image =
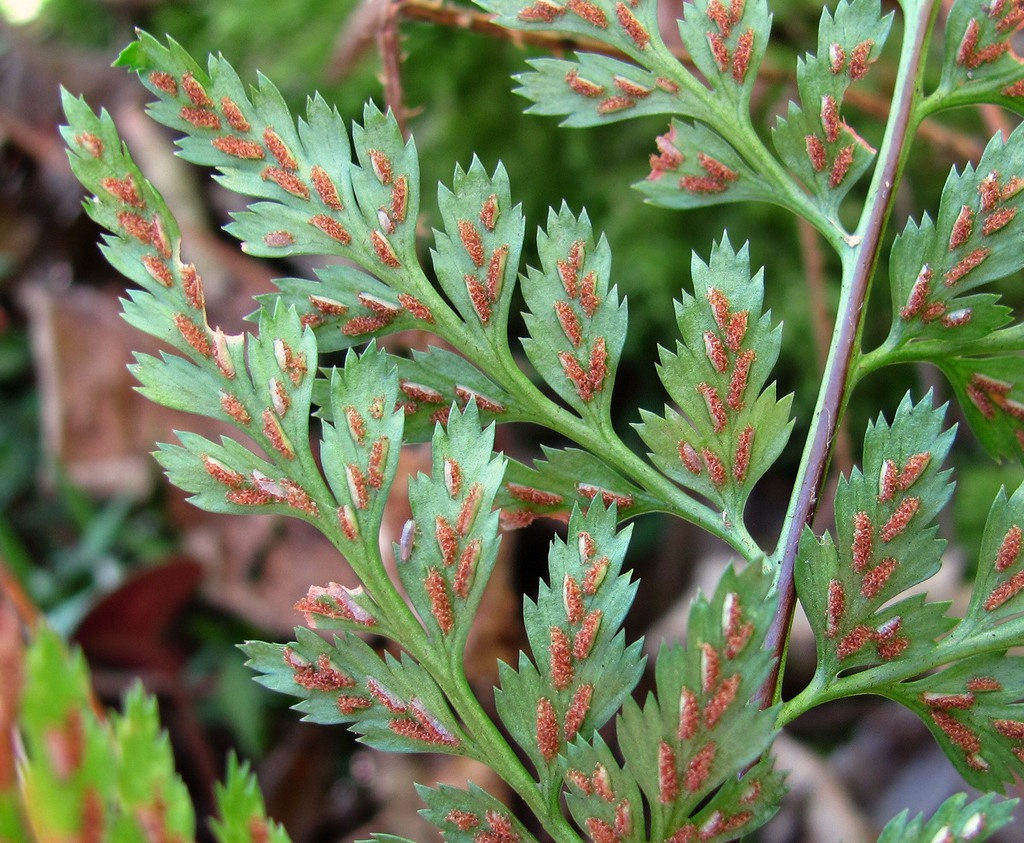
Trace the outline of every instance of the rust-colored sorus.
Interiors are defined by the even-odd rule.
[[[969,240],[973,231],[974,221],[974,211],[969,205],[963,205],[951,230],[948,246],[949,251],[953,251],[962,246]]]
[[[577,579],[568,573],[563,580],[562,596],[567,618],[571,625],[579,624],[584,618],[585,608],[582,589]]]
[[[835,189],[843,182],[854,159],[854,145],[851,144],[840,149],[836,155],[831,170],[829,180],[829,184],[831,188]]]
[[[1004,572],[1017,563],[1022,549],[1022,528],[1015,524],[1009,528],[1002,541],[996,555],[994,566],[997,572]]]
[[[401,263],[392,245],[381,232],[375,230],[370,233],[372,247],[379,261],[386,266],[392,268],[399,268]]]
[[[536,715],[536,733],[537,747],[543,759],[549,763],[557,757],[561,746],[557,716],[554,706],[548,698],[543,697],[538,700]]]
[[[379,182],[384,185],[391,184],[393,176],[391,159],[383,152],[376,149],[368,149],[367,153],[370,159],[371,168]]]
[[[597,283],[597,276],[596,272],[592,271],[586,274],[582,280],[580,287],[579,300],[585,314],[589,319],[594,317],[601,303],[601,297],[596,293]],[[603,338],[599,338],[599,342],[604,343]]]
[[[324,214],[319,214],[310,218],[308,222],[329,236],[343,245],[349,245],[351,242],[351,236],[347,230],[336,220]]]
[[[571,646],[568,635],[560,626],[550,626],[549,631],[549,651],[550,669],[552,684],[556,690],[564,690],[570,686],[575,676]]]
[[[616,74],[613,78],[614,85],[626,95],[634,99],[643,99],[651,95],[654,89],[642,85],[626,77]]]
[[[745,405],[744,396],[748,384],[750,370],[756,357],[756,352],[751,349],[745,349],[737,357],[736,363],[731,376],[726,401],[730,409],[737,412],[743,409]]]
[[[875,567],[865,572],[860,589],[861,595],[867,599],[873,599],[882,591],[892,574],[898,566],[898,561],[892,557],[886,557]]]
[[[174,315],[173,320],[181,335],[194,350],[203,356],[209,358],[212,354],[212,348],[205,329],[200,326],[191,318],[182,312]]]
[[[583,336],[580,322],[576,314],[574,309],[570,303],[562,300],[557,300],[554,304],[555,311],[559,322],[566,337],[574,347],[579,347],[583,340]]]
[[[850,56],[849,71],[849,75],[852,80],[856,81],[864,77],[867,73],[869,69],[869,57],[874,45],[874,40],[868,39],[857,44],[851,52]]]
[[[453,525],[444,516],[438,515],[435,519],[435,536],[441,555],[443,563],[447,566],[453,565],[457,557],[459,545],[458,536]]]
[[[213,102],[206,92],[202,84],[195,78],[191,72],[186,72],[183,76],[181,82],[184,89],[188,97],[195,106],[202,107],[213,107]]]
[[[586,659],[592,650],[602,624],[603,612],[599,609],[595,609],[587,613],[573,639],[573,657],[578,660]]]
[[[989,595],[983,605],[986,611],[993,611],[1006,603],[1018,595],[1024,588],[1024,571],[1020,571],[1009,579],[999,584]]]
[[[263,240],[266,245],[273,248],[287,248],[295,243],[295,236],[286,230],[275,230],[264,235]]]
[[[178,92],[178,85],[173,75],[165,71],[154,71],[149,74],[149,80],[152,85],[172,97],[177,96]]]
[[[446,581],[439,571],[435,568],[430,568],[424,582],[424,587],[430,601],[431,612],[443,634],[448,635],[454,628],[454,615]]]
[[[732,473],[734,480],[738,483],[743,483],[746,479],[747,473],[749,468],[754,436],[754,427],[749,425],[744,428],[739,437],[733,459]]]
[[[236,131],[243,133],[251,131],[251,125],[244,115],[238,105],[227,96],[223,96],[220,101],[221,105],[221,110],[229,125]]]
[[[384,471],[389,449],[389,438],[381,435],[373,444],[370,451],[367,470],[367,478],[370,486],[375,489],[380,490],[386,480]]]
[[[614,503],[621,510],[630,506],[635,502],[631,495],[614,492],[608,489],[588,483],[581,482],[576,485],[577,492],[580,496],[593,501],[599,494],[605,507],[609,507]]]
[[[1013,220],[1017,213],[1017,209],[1004,207],[992,211],[985,219],[983,223],[982,230],[983,236],[989,236],[1001,230]]]
[[[825,635],[829,638],[834,638],[838,633],[841,622],[845,613],[846,605],[845,590],[843,584],[837,579],[832,579],[829,583],[827,595]]]
[[[839,115],[839,106],[834,96],[826,95],[821,98],[820,119],[827,140],[831,143],[835,143],[838,139],[840,135],[842,127],[842,122]]]
[[[477,565],[482,549],[482,542],[481,538],[475,538],[466,545],[459,557],[453,582],[453,592],[462,599],[468,599],[471,590]]]
[[[700,460],[700,456],[694,447],[688,442],[684,440],[679,440],[677,447],[680,460],[685,467],[694,475],[700,475],[702,471],[702,464]]]
[[[981,748],[980,740],[975,732],[953,715],[941,710],[933,710],[929,712],[934,722],[946,735],[952,743],[967,752],[978,752]]]
[[[445,821],[453,825],[461,831],[467,832],[479,826],[480,820],[478,816],[467,811],[459,809],[451,809],[445,817]]]
[[[132,175],[128,174],[121,178],[107,177],[100,180],[100,186],[109,193],[126,205],[141,209],[145,207],[145,202]]]
[[[87,132],[83,132],[75,135],[75,141],[77,145],[86,151],[94,158],[98,158],[102,157],[105,148],[102,139],[91,133]]]
[[[721,660],[718,652],[713,645],[705,641],[701,646],[700,664],[701,684],[701,689],[704,694],[712,692],[718,684],[721,672]]]
[[[815,172],[823,172],[827,165],[827,151],[821,139],[816,134],[808,134],[805,139],[806,152],[811,165]]]
[[[268,166],[261,172],[261,178],[265,181],[272,181],[284,190],[292,195],[305,200],[310,199],[310,193],[308,188],[302,180],[292,173],[282,168]]]
[[[222,128],[220,119],[216,113],[206,108],[189,107],[185,106],[180,111],[181,118],[196,128],[218,131]]]
[[[704,786],[710,773],[717,751],[717,744],[713,741],[708,741],[687,765],[684,777],[684,784],[689,793],[696,793]]]
[[[626,4],[620,1],[616,5],[616,14],[619,24],[640,51],[646,49],[649,45],[651,38],[650,34],[635,16]]]
[[[510,482],[505,484],[506,489],[511,496],[519,500],[538,506],[557,506],[564,503],[564,497],[556,493],[542,490],[520,484]]]
[[[920,508],[921,500],[917,497],[908,497],[903,499],[893,513],[879,531],[879,537],[887,544],[900,535]]]
[[[749,28],[740,35],[732,55],[731,68],[731,75],[736,84],[743,84],[748,71],[753,51],[755,36],[753,29]]]
[[[725,372],[728,367],[728,356],[724,345],[719,337],[714,331],[709,330],[704,332],[703,336],[706,355],[716,371],[721,374]]]
[[[455,384],[455,392],[456,396],[463,407],[471,401],[475,402],[479,410],[497,415],[505,412],[505,407],[501,403],[463,385]]]
[[[845,69],[846,53],[843,47],[837,42],[831,42],[829,49],[828,57],[829,63],[829,69],[833,75],[837,75]]]
[[[482,503],[484,489],[481,483],[473,483],[470,488],[462,504],[455,527],[459,536],[465,537],[470,530]]]
[[[724,404],[717,390],[705,381],[696,386],[697,392],[704,398],[707,411],[715,433],[721,433],[727,425],[728,417]]]
[[[565,716],[563,730],[566,741],[574,740],[583,724],[590,709],[593,696],[594,686],[590,683],[584,683],[575,691]]]
[[[213,479],[231,488],[239,488],[248,482],[246,476],[230,468],[219,461],[203,453],[201,458],[204,468]]]
[[[862,510],[853,516],[853,535],[851,547],[852,566],[854,571],[861,574],[869,567],[873,552],[873,525],[869,514]]]
[[[704,447],[701,451],[701,456],[713,485],[719,488],[725,486],[728,481],[728,476],[724,465],[721,458],[709,447]]]
[[[517,16],[519,20],[524,22],[551,23],[566,12],[565,7],[553,2],[549,0],[537,0],[532,5],[520,11]]]
[[[671,745],[663,739],[659,744],[658,757],[659,787],[659,801],[666,805],[671,804],[677,799],[679,792],[679,780],[678,776],[676,754]]]
[[[683,686],[680,691],[679,702],[679,717],[677,731],[677,737],[682,740],[690,741],[695,735],[700,723],[700,712],[698,700],[696,695],[689,687]]]
[[[434,323],[434,318],[432,313],[428,307],[415,297],[407,293],[400,293],[397,298],[406,311],[415,318],[431,324]]]
[[[719,72],[724,73],[729,68],[730,60],[730,55],[725,40],[720,33],[708,32],[706,35],[711,53]]]
[[[597,113],[603,115],[615,113],[634,107],[637,101],[626,95],[613,95],[602,100],[597,107]]]
[[[599,29],[606,29],[608,26],[608,21],[606,16],[602,10],[595,4],[589,0],[568,0],[565,7],[568,11],[572,12],[587,22]]]
[[[741,677],[738,673],[732,675],[722,682],[711,698],[706,704],[703,714],[704,724],[709,729],[714,729],[718,722],[735,699],[741,682]]]
[[[230,135],[226,135],[213,138],[210,143],[220,151],[237,158],[249,160],[260,160],[265,158],[265,151],[260,143],[243,139]]]
[[[492,306],[493,302],[488,292],[486,285],[475,276],[467,272],[464,276],[464,280],[471,304],[482,324],[488,324],[492,315]]]
[[[145,255],[142,259],[142,263],[149,274],[152,278],[167,288],[173,286],[174,281],[174,277],[171,271],[163,261],[156,257],[151,255]]]

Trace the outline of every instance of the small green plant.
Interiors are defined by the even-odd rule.
[[[867,429],[861,465],[837,486],[834,535],[811,532],[835,438],[852,393],[867,374],[903,362],[931,362],[944,373],[975,436],[995,457],[1024,457],[1023,334],[987,284],[1021,270],[1024,129],[990,141],[979,163],[949,174],[937,213],[906,225],[882,264],[887,224],[914,135],[925,118],[954,107],[985,102],[1021,110],[1024,74],[1009,47],[1024,10],[1017,0],[956,0],[942,24],[945,44],[932,46],[940,5],[934,0],[901,0],[902,32],[891,110],[876,151],[844,120],[847,88],[871,72],[893,25],[877,0],[844,0],[821,16],[816,51],[798,61],[794,101],[765,142],[752,123],[749,104],[772,28],[766,0],[692,0],[677,25],[689,61],[681,62],[661,39],[654,0],[488,0],[483,4],[503,26],[595,39],[620,57],[584,51],[572,59],[539,59],[519,81],[534,110],[585,127],[652,113],[672,115],[640,190],[653,203],[680,210],[755,199],[778,204],[813,226],[839,257],[840,297],[831,346],[777,548],[762,549],[746,529],[743,512],[752,488],[780,455],[791,433],[791,397],[778,397],[772,379],[783,331],[763,308],[764,277],[725,236],[691,264],[692,288],[675,303],[679,334],[657,370],[672,403],[659,412],[642,410],[636,426],[650,459],[631,451],[611,424],[610,401],[627,325],[626,305],[612,281],[611,248],[582,212],[552,211],[536,241],[541,266],[520,269],[525,223],[500,164],[491,173],[476,159],[439,190],[440,227],[423,262],[416,233],[420,185],[416,153],[393,117],[370,104],[352,128],[318,95],[297,123],[268,79],[247,90],[223,57],[201,67],[178,46],[142,34],[119,58],[156,97],[149,113],[178,132],[183,158],[216,169],[224,187],[257,199],[227,227],[249,254],[274,258],[302,254],[342,256],[311,279],[288,278],[260,302],[256,332],[232,337],[207,324],[200,274],[180,258],[181,234],[162,200],[134,165],[108,116],[67,95],[65,132],[75,173],[93,194],[88,213],[109,231],[103,251],[136,284],[125,302],[125,319],[175,349],[158,357],[139,355],[134,370],[144,393],[157,402],[230,422],[239,436],[214,442],[186,432],[156,455],[173,482],[212,512],[290,514],[318,527],[357,571],[361,587],[314,586],[298,605],[308,623],[289,645],[249,642],[243,647],[264,686],[302,698],[296,708],[318,723],[344,723],[380,750],[453,753],[486,762],[513,788],[537,823],[556,841],[726,841],[768,822],[785,795],[784,776],[765,755],[779,729],[812,707],[852,694],[883,694],[917,713],[969,785],[998,793],[1024,769],[1021,662],[1007,650],[1024,642],[1024,488],[995,498],[980,545],[973,596],[962,618],[910,590],[937,573],[943,550],[935,519],[953,492],[946,458],[955,434],[930,396],[906,399]],[[646,665],[621,628],[636,588],[621,566],[630,531],[619,523],[657,510],[690,521],[727,543],[740,561],[690,612],[686,646],[664,645],[655,662],[655,691],[638,702],[631,695]],[[463,648],[496,555],[499,531],[549,514],[568,518],[567,538],[552,541],[548,579],[523,611],[530,647],[516,665],[501,665],[495,724],[470,689],[462,667]],[[425,814],[449,840],[495,843],[534,839],[521,819],[480,788],[420,788]],[[952,799],[930,821],[896,818],[883,841],[983,840],[1009,819],[1010,804]],[[402,442],[431,438],[433,471],[409,482],[412,514],[396,549],[397,579],[383,565],[377,536]],[[528,466],[492,452],[494,423],[529,421],[575,443]],[[780,681],[797,597],[816,632],[817,672],[803,691],[784,701]],[[877,275],[892,297],[892,329],[880,346],[864,347],[864,317]],[[407,327],[430,331],[460,353],[437,347],[406,357],[383,352],[373,339]],[[525,368],[509,341],[509,317],[517,284],[525,301]],[[871,180],[854,225],[848,226],[850,190],[863,177]],[[381,657],[361,636],[369,630],[394,642],[401,655]],[[320,370],[321,354],[347,349],[344,365]],[[942,68],[926,90],[925,65],[931,56]]]

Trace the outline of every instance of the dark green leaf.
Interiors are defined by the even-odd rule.
[[[781,453],[791,429],[789,414],[791,398],[776,399],[774,384],[764,389],[780,350],[781,328],[771,326],[771,313],[762,313],[763,276],[760,271],[751,278],[747,246],[736,253],[726,237],[713,248],[708,265],[693,255],[692,266],[694,297],[684,291],[675,308],[681,339],[674,353],[662,348],[659,375],[679,411],[666,406],[664,418],[643,411],[639,431],[659,468],[674,480],[715,502],[729,522],[740,518],[753,485]]]
[[[998,801],[991,795],[984,796],[968,804],[966,794],[956,794],[946,800],[928,821],[920,814],[910,821],[906,810],[888,823],[878,839],[878,843],[934,843],[937,839],[951,843],[981,843],[1012,820],[1012,813],[1017,800]]]

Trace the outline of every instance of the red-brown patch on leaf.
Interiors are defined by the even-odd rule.
[[[583,660],[587,658],[592,650],[603,620],[603,612],[599,609],[594,609],[586,615],[582,622],[580,629],[576,632],[573,642],[572,655],[578,660]]]
[[[524,22],[551,23],[566,12],[565,7],[562,6],[549,0],[537,0],[532,5],[520,11],[517,16],[519,20]]]
[[[122,178],[108,177],[101,179],[100,185],[109,193],[125,204],[140,209],[145,207],[145,202],[132,175],[128,174]]]
[[[920,498],[914,497],[906,497],[899,505],[879,531],[879,536],[883,542],[888,543],[901,534],[906,528],[910,521],[920,508],[921,502]]]
[[[738,85],[743,83],[749,68],[755,37],[753,28],[748,28],[739,38],[733,52],[731,64],[731,76]]]
[[[866,572],[863,578],[860,591],[862,596],[868,599],[872,599],[878,595],[885,586],[892,574],[898,566],[897,560],[892,557],[886,557],[874,568]]]
[[[192,73],[186,72],[182,78],[182,85],[188,97],[195,106],[202,107],[211,107],[213,103],[201,83],[196,80]]]
[[[272,127],[267,127],[263,133],[263,137],[266,147],[271,153],[277,161],[281,168],[293,172],[298,169],[298,164],[293,154],[278,133]]]
[[[221,121],[217,114],[209,109],[185,106],[180,109],[180,117],[193,126],[197,128],[213,130],[220,130],[221,126]]]
[[[172,97],[176,97],[178,93],[178,87],[177,82],[172,74],[164,71],[154,71],[149,74],[149,80],[152,85]]]
[[[550,700],[545,697],[538,700],[536,715],[536,730],[537,748],[544,760],[549,763],[557,757],[561,744],[556,711]]]
[[[716,744],[712,741],[705,744],[697,754],[688,763],[684,777],[684,785],[689,792],[696,793],[703,787],[707,780],[717,752]]]
[[[568,709],[566,713],[563,730],[566,741],[570,742],[574,740],[583,724],[590,709],[594,688],[593,684],[585,683],[578,688],[572,698]]]
[[[221,110],[229,125],[238,132],[244,133],[251,131],[251,125],[244,115],[238,105],[227,96],[221,97]]]
[[[173,318],[174,322],[180,333],[187,343],[201,355],[208,358],[212,355],[212,348],[205,329],[201,327],[191,318],[183,313],[176,313]]]
[[[343,211],[343,206],[335,184],[325,169],[318,165],[314,165],[311,170],[311,182],[322,202],[329,208],[335,211]]]
[[[709,384],[705,382],[699,384],[696,388],[705,401],[707,411],[715,433],[721,433],[727,425],[728,417],[724,404],[717,390]]]
[[[805,146],[807,155],[812,167],[815,172],[823,172],[827,165],[827,151],[821,139],[816,134],[808,134],[805,138]]]
[[[619,24],[634,43],[638,49],[643,50],[649,46],[651,35],[623,2],[618,2],[616,6],[616,14]]]
[[[837,154],[833,162],[830,174],[829,183],[830,187],[834,189],[838,187],[844,180],[849,169],[853,162],[854,156],[854,145],[849,145],[842,148]]]
[[[735,699],[738,690],[741,682],[741,675],[734,674],[721,683],[716,692],[706,704],[704,711],[704,722],[708,729],[714,729],[720,719],[725,712]]]
[[[587,22],[600,29],[606,29],[608,25],[608,21],[603,11],[595,4],[589,0],[569,0],[566,4],[566,9],[574,13]]]
[[[744,483],[749,467],[754,435],[754,427],[749,425],[744,428],[739,437],[733,459],[732,474],[737,483]]]
[[[728,481],[728,476],[723,461],[713,450],[708,447],[704,447],[701,452],[701,456],[710,478],[715,486],[720,488],[726,485]]]
[[[856,81],[864,77],[867,73],[869,69],[868,61],[874,44],[874,40],[868,39],[857,44],[852,51],[850,56],[849,71],[849,75],[852,80]]]
[[[825,633],[827,638],[833,638],[837,635],[846,607],[845,588],[839,579],[832,579],[829,583],[826,610],[826,622]]]
[[[351,242],[351,236],[347,230],[337,221],[331,217],[323,214],[313,216],[308,222],[326,234],[330,237],[343,245],[349,245]]]
[[[265,151],[262,145],[256,142],[229,135],[215,137],[211,140],[211,144],[220,151],[237,158],[248,160],[259,160],[265,158]]]
[[[634,107],[637,102],[632,98],[625,95],[613,95],[602,100],[597,107],[597,113],[601,115],[605,115],[619,112]]]

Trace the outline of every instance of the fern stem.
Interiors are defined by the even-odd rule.
[[[426,656],[423,663],[442,682],[449,700],[474,739],[474,758],[494,770],[524,801],[556,843],[580,843],[581,839],[562,813],[557,798],[549,800],[480,704],[462,669],[458,666],[449,669],[435,664]]]
[[[921,96],[921,73],[938,6],[935,0],[924,0],[909,8],[898,73],[893,93],[893,105],[868,194],[869,199],[853,237],[840,252],[843,268],[842,286],[837,319],[827,363],[792,496],[775,555],[778,565],[776,585],[778,600],[776,613],[766,638],[766,645],[776,656],[775,666],[759,693],[762,705],[771,705],[778,699],[781,688],[782,666],[796,603],[794,573],[801,532],[811,523],[827,473],[836,431],[852,391],[851,371],[856,363],[870,286],[878,261],[885,227],[892,210],[897,185],[909,150],[909,141],[919,120],[916,106]]]
[[[510,357],[505,365],[501,366],[501,373],[507,379],[499,382],[535,413],[535,421],[574,442],[600,458],[660,501],[669,512],[704,529],[730,546],[745,559],[752,562],[763,558],[764,553],[747,531],[739,518],[727,522],[721,514],[698,502],[652,467],[625,444],[614,431],[608,419],[604,425],[593,426],[553,402],[531,382]]]

